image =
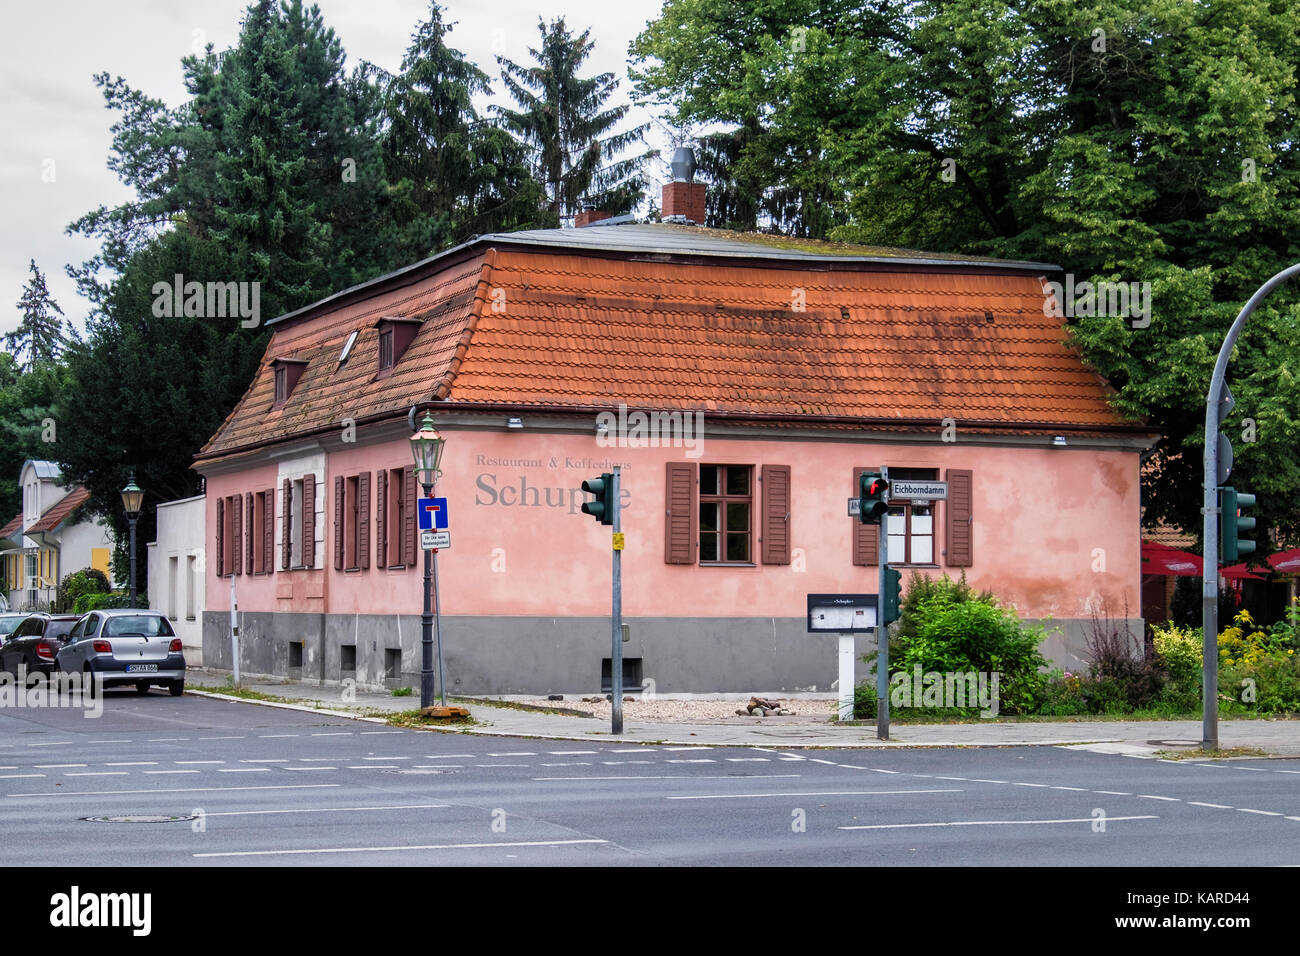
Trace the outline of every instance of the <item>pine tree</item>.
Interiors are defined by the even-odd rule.
[[[29,268],[31,275],[17,304],[22,316],[18,328],[4,336],[5,346],[17,358],[25,355],[26,359],[21,366],[27,372],[39,365],[55,361],[67,343],[63,313],[47,289],[45,278],[32,258]]]
[[[645,136],[646,125],[617,133],[610,132],[627,116],[629,105],[603,108],[620,83],[611,72],[583,78],[578,73],[594,46],[589,29],[575,36],[560,17],[548,24],[539,19],[540,47],[528,49],[536,64],[525,67],[498,56],[505,87],[520,109],[493,106],[508,128],[531,150],[536,176],[545,187],[548,209],[557,217],[571,217],[585,204],[616,215],[628,212],[640,201],[646,185],[640,169],[653,152],[622,159],[617,158]]]

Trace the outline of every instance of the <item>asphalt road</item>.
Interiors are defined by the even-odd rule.
[[[0,709],[0,863],[7,866],[438,865],[1052,865],[1057,866],[1280,865],[1300,863],[1300,760],[1163,761],[1051,747],[983,749],[861,751],[637,746],[432,733],[196,697],[109,690],[103,717],[90,721],[75,710]],[[172,822],[91,822],[87,816],[181,817]]]

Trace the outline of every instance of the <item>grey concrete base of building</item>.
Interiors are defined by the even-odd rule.
[[[630,640],[623,643],[624,683],[629,693],[758,693],[831,692],[838,676],[838,636],[808,634],[804,617],[787,619],[709,618],[628,618]],[[610,688],[610,619],[442,616],[441,623],[444,669],[449,695],[590,694]],[[420,687],[421,621],[418,615],[335,615],[253,612],[241,614],[240,673],[312,680],[328,686],[350,680],[360,687]],[[1088,620],[1052,620],[1042,651],[1052,664],[1067,670],[1086,670]],[[203,659],[207,667],[230,669],[232,661],[228,613],[204,612]],[[859,659],[876,647],[872,636],[857,637],[857,682],[872,680],[872,667]],[[1141,650],[1142,619],[1128,621],[1136,650]]]

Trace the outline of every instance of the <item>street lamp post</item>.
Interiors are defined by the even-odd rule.
[[[129,606],[135,607],[137,595],[136,562],[136,523],[142,509],[144,491],[136,485],[133,470],[127,485],[122,489],[121,494],[124,510],[129,526]]]
[[[442,706],[447,705],[443,678],[437,593],[437,560],[435,551],[424,549],[424,581],[422,631],[421,709],[433,706],[434,671],[433,666],[434,631],[438,628],[438,684]],[[432,497],[437,478],[441,475],[439,465],[445,441],[437,431],[432,416],[426,412],[419,430],[410,438],[415,466],[426,498]]]

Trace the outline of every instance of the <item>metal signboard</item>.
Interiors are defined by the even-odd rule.
[[[417,504],[418,529],[422,531],[446,530],[448,526],[447,498],[443,497],[420,497]]]
[[[808,620],[808,633],[832,633],[849,634],[869,631],[875,628],[877,617],[877,596],[873,594],[808,594],[807,598]]]

